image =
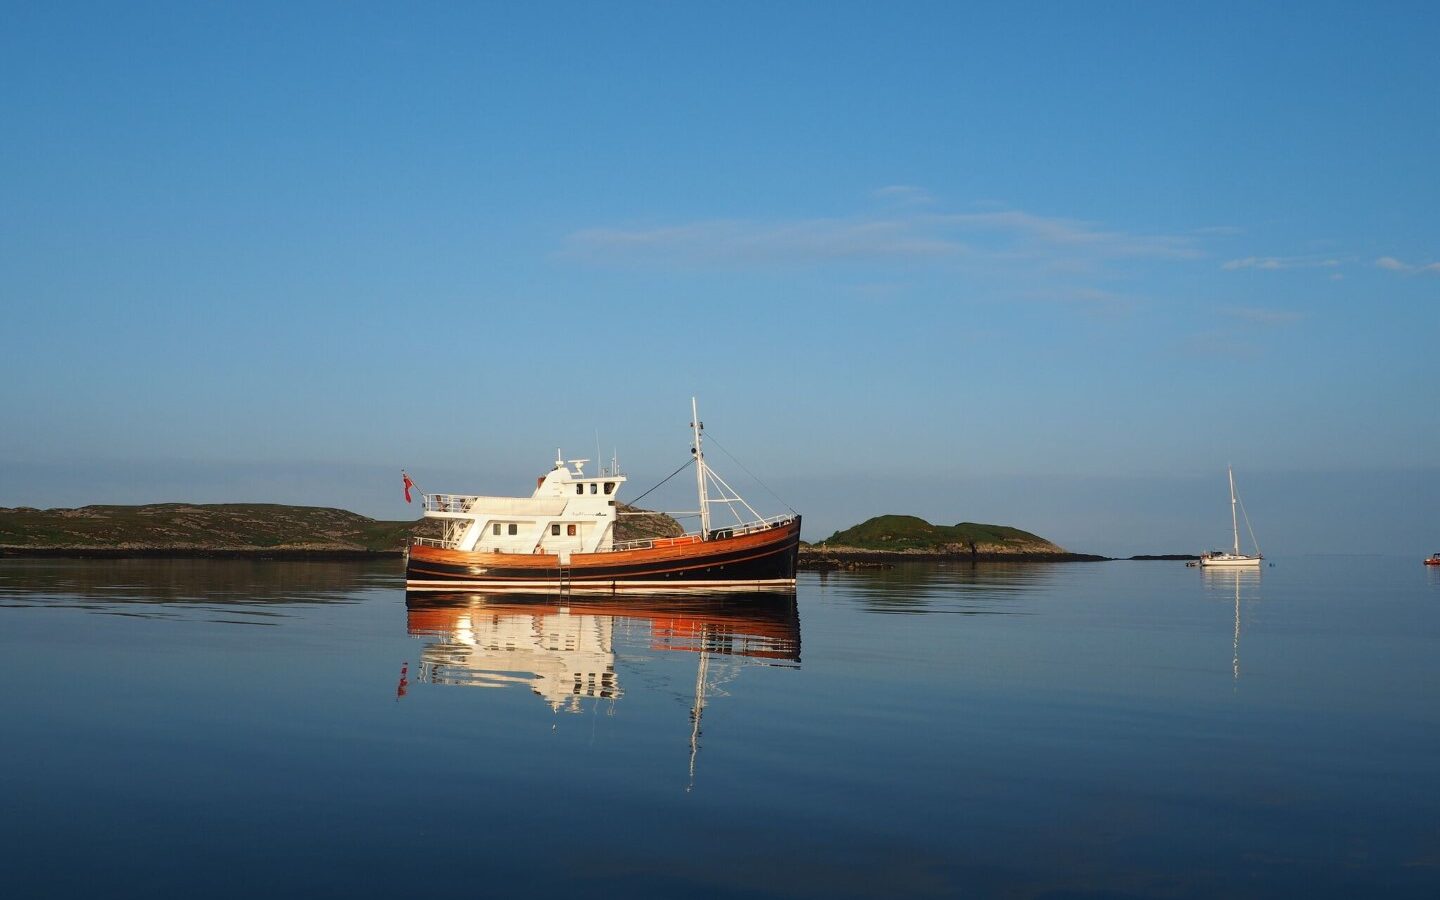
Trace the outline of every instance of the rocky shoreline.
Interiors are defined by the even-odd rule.
[[[404,554],[403,549],[387,549],[377,550],[335,547],[116,547],[58,547],[0,546],[0,558],[47,558],[114,559],[141,558],[285,560],[294,561],[351,561],[401,558]]]
[[[341,547],[309,547],[87,546],[0,546],[0,558],[58,558],[101,559],[142,558],[348,561],[403,558],[403,549],[361,549]],[[982,563],[1009,562],[1083,562],[1110,561],[1114,558],[1090,554],[1021,552],[1017,553],[899,551],[876,551],[853,548],[816,548],[801,546],[797,568],[814,571],[889,568],[900,563],[925,562],[959,562]],[[1181,555],[1129,557],[1133,560],[1187,560],[1195,557]]]
[[[143,558],[351,561],[403,558],[404,549],[362,549],[338,547],[172,547],[155,546],[105,547],[86,546],[70,547],[0,546],[0,558],[58,558],[103,559]],[[814,571],[889,568],[901,563],[928,562],[994,563],[1001,562],[1088,562],[1111,561],[1115,558],[1090,554],[1021,552],[1017,553],[900,551],[876,551],[852,548],[825,548],[800,547],[797,565],[798,569]],[[1134,556],[1129,560],[1189,560],[1197,557],[1182,555]]]

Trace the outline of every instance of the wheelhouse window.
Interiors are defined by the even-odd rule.
[[[576,495],[583,495],[584,491],[584,483],[576,483]]]
[[[593,495],[598,493],[599,485],[596,483],[590,483],[590,493]]]
[[[500,535],[502,532],[502,527],[500,523],[493,523],[493,535]]]
[[[552,536],[560,536],[560,525],[557,523],[552,523],[550,532]]]
[[[508,535],[516,535],[518,532],[518,525],[515,523],[510,523],[508,526]]]
[[[604,487],[604,494],[609,495],[613,493],[615,488],[615,482],[605,482]]]
[[[577,528],[576,524],[567,524],[567,536],[576,536],[577,532]]]

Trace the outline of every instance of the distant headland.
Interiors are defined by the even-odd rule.
[[[0,555],[125,557],[132,556],[358,559],[401,555],[411,533],[418,533],[419,521],[378,521],[343,509],[272,504],[206,504],[164,503],[143,505],[97,505],[70,509],[0,508]]]
[[[411,537],[439,537],[438,523],[432,519],[381,521],[342,509],[278,504],[209,504],[163,503],[142,505],[104,505],[48,509],[0,507],[0,556],[261,558],[278,559],[359,559],[401,557]],[[633,513],[619,519],[616,536],[620,540],[680,535],[684,529],[670,516],[621,506],[622,511]]]

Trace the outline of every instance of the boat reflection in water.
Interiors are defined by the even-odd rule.
[[[625,694],[616,666],[616,638],[645,643],[650,651],[695,653],[697,660],[694,700],[690,712],[690,775],[692,782],[704,705],[718,685],[732,680],[743,667],[752,665],[800,667],[800,631],[794,591],[743,595],[727,593],[595,597],[552,595],[407,593],[407,628],[412,636],[437,638],[422,648],[419,683],[498,687],[525,683],[556,712],[582,712],[584,699],[613,704]]]
[[[1227,600],[1233,593],[1234,617],[1234,626],[1232,650],[1232,675],[1237,684],[1240,676],[1240,645],[1242,614],[1242,598],[1253,602],[1260,600],[1261,572],[1260,568],[1222,568],[1206,567],[1201,570],[1206,593],[1225,594]]]

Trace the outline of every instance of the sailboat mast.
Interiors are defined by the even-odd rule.
[[[706,465],[704,460],[701,435],[703,426],[698,416],[698,409],[696,398],[692,396],[692,425],[694,440],[692,451],[695,457],[697,480],[697,487],[702,540],[708,538],[710,531],[710,520],[708,506]]]
[[[1227,470],[1229,477],[1230,495],[1232,510],[1233,554],[1237,556],[1241,555],[1238,540],[1238,521],[1236,517],[1236,496],[1233,475],[1233,467],[1227,466]]]

